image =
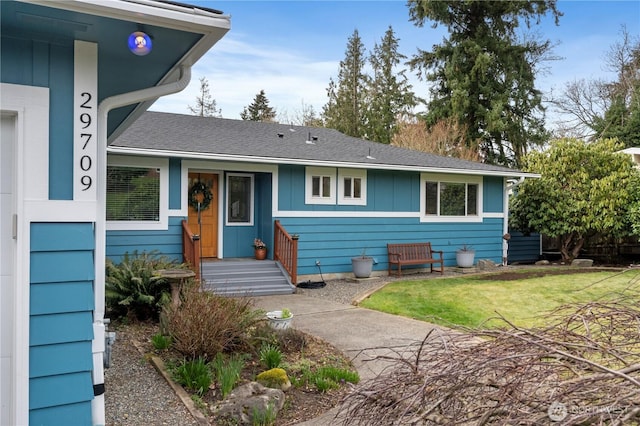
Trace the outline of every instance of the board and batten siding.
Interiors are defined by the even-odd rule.
[[[30,233],[30,281],[29,370],[29,423],[33,425],[50,424],[53,418],[59,424],[91,424],[92,419],[91,404],[93,397],[92,364],[93,315],[94,303],[93,288],[95,272],[94,257],[95,238],[92,223],[32,223]]]
[[[509,240],[508,255],[508,263],[533,263],[539,260],[541,256],[541,236],[537,233],[533,233],[526,235],[521,232],[514,231],[510,231],[511,239]]]
[[[73,160],[70,143],[73,139],[73,92],[74,72],[74,48],[72,43],[60,44],[7,37],[2,43],[2,61],[0,61],[0,71],[3,83],[7,83],[50,88],[49,153],[49,200],[73,200]]]

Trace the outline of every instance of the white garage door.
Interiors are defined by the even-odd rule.
[[[16,249],[13,237],[14,230],[13,219],[15,209],[14,204],[14,176],[15,116],[1,113],[0,149],[0,288],[0,425],[12,424],[14,403],[12,393],[14,376],[12,370],[14,350],[13,345],[13,336],[15,288],[15,263]]]

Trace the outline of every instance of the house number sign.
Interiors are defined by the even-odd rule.
[[[96,186],[97,172],[97,69],[97,44],[91,43],[76,40],[74,48],[74,128],[73,132],[74,146],[73,173],[73,188],[74,200],[97,200]]]

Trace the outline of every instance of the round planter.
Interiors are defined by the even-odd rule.
[[[365,257],[359,256],[361,257],[356,257],[352,258],[352,269],[354,274],[356,278],[367,278],[371,276],[373,262],[373,258],[369,257]]]
[[[255,257],[255,259],[259,260],[263,260],[266,259],[267,255],[267,249],[265,248],[261,248],[263,249],[255,249],[254,253]]]
[[[458,266],[464,268],[473,267],[474,262],[475,252],[473,251],[467,251],[457,250],[456,253],[456,260]]]
[[[286,318],[282,318],[282,313],[281,309],[276,311],[271,311],[266,314],[269,324],[273,328],[277,330],[284,330],[290,328],[293,317],[293,314]]]

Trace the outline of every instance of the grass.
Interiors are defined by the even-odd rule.
[[[471,327],[490,327],[499,325],[497,321],[487,321],[499,314],[520,326],[529,327],[545,325],[543,314],[563,304],[580,302],[612,300],[620,296],[623,292],[638,291],[640,284],[640,276],[638,270],[579,273],[567,275],[550,275],[534,278],[525,278],[526,270],[522,270],[523,279],[505,281],[487,280],[480,276],[471,276],[413,281],[399,281],[386,286],[361,303],[363,307],[448,326],[453,324]]]

